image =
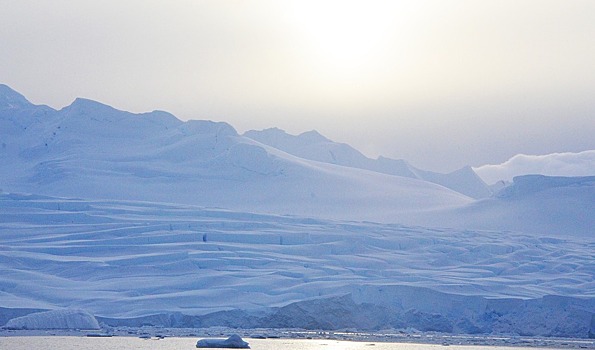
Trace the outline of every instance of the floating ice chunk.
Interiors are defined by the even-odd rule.
[[[250,348],[247,342],[245,342],[238,334],[232,334],[229,338],[225,339],[202,339],[197,342],[196,347],[199,348],[237,348],[248,349]]]

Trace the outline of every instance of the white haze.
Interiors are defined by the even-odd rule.
[[[380,1],[179,1],[161,2],[133,1],[7,1],[0,13],[0,76],[3,82],[23,92],[34,102],[61,108],[79,96],[97,99],[121,109],[139,112],[155,109],[168,110],[183,119],[211,119],[229,122],[240,132],[277,126],[295,135],[313,128],[337,141],[349,143],[367,155],[408,159],[414,166],[437,171],[451,171],[466,165],[477,166],[502,162],[518,153],[541,154],[595,149],[595,125],[593,118],[595,87],[595,20],[595,1],[530,0],[526,1]]]

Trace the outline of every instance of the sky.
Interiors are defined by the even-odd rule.
[[[500,164],[517,154],[538,155],[560,152],[579,152],[595,148],[595,0],[422,0],[400,1],[221,0],[213,1],[183,0],[161,1],[140,0],[62,1],[0,0],[0,81],[23,94],[32,102],[60,109],[81,96],[132,112],[167,110],[183,120],[204,119],[228,122],[239,131],[277,127],[295,135],[313,129],[336,141],[348,143],[370,157],[383,156],[407,160],[415,166],[434,171],[451,171],[466,165]]]

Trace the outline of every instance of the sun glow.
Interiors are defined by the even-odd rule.
[[[298,41],[304,51],[304,56],[316,67],[327,74],[348,78],[359,77],[371,74],[391,60],[402,59],[407,55],[405,48],[409,39],[406,32],[412,21],[412,7],[397,1],[363,1],[355,0],[337,1],[333,0],[313,1],[306,0],[294,2],[288,8],[293,24],[299,34]]]

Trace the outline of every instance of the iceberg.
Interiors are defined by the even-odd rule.
[[[94,316],[85,311],[79,310],[70,310],[57,310],[34,313],[9,320],[4,327],[8,329],[27,329],[31,330],[48,329],[100,329],[100,326]]]
[[[250,349],[249,344],[242,339],[239,335],[233,333],[229,338],[225,339],[202,339],[197,342],[196,347],[199,348],[229,348]]]

